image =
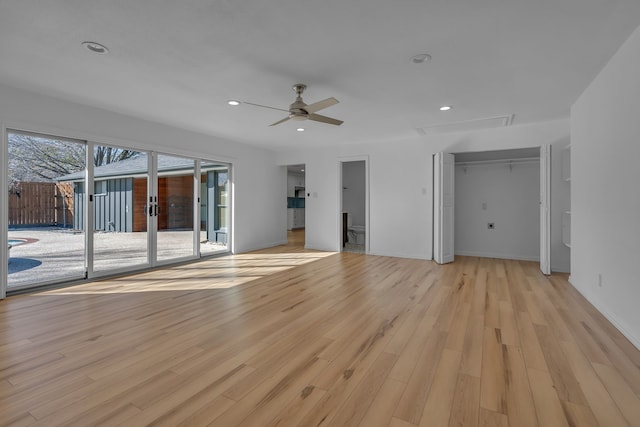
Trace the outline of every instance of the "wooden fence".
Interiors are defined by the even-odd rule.
[[[9,226],[36,226],[49,225],[67,227],[73,227],[74,211],[73,206],[74,202],[73,193],[74,195],[73,185],[69,183],[20,182],[13,185],[9,191],[8,213],[9,217]]]

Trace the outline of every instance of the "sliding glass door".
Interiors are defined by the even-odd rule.
[[[3,200],[5,234],[1,239],[7,250],[6,264],[1,268],[2,278],[0,289],[20,289],[86,278],[102,277],[205,256],[229,252],[231,239],[230,214],[230,169],[229,164],[172,155],[25,132],[9,131],[7,135],[6,181],[10,190]]]
[[[79,198],[88,197],[93,214],[91,220],[93,228],[93,255],[92,272],[102,275],[149,266],[148,247],[148,219],[150,214],[148,197],[149,163],[149,155],[143,152],[111,146],[95,145],[94,150],[95,165],[93,169],[93,191],[86,192],[83,187],[79,192]]]
[[[195,168],[195,160],[171,155],[159,154],[157,158],[156,190],[157,198],[157,214],[154,218],[157,227],[156,252],[156,261],[159,263],[186,258],[192,258],[196,256],[197,244],[194,240],[195,230],[195,216],[194,201],[196,197],[194,190],[196,181]]]
[[[8,154],[7,163],[8,197],[6,209],[2,214],[7,216],[6,243],[8,251],[6,262],[7,266],[7,288],[11,290],[34,287],[56,282],[85,278],[85,239],[84,228],[80,222],[83,214],[83,204],[75,197],[77,188],[84,186],[87,151],[86,143],[82,141],[17,131],[7,131]]]
[[[230,179],[229,166],[209,161],[201,161],[200,197],[200,251],[202,255],[209,255],[229,251],[230,234],[231,230],[230,223]]]

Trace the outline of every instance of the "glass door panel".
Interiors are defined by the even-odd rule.
[[[148,188],[149,170],[147,153],[107,146],[94,146],[93,215],[93,271],[100,274],[132,269],[149,265],[148,248],[148,232],[149,204]]]
[[[200,196],[201,221],[200,226],[200,251],[203,256],[229,251],[230,231],[229,212],[229,169],[228,165],[207,161],[201,161]]]
[[[169,260],[191,257],[195,257],[194,226],[194,192],[195,160],[163,154],[158,154],[157,159],[157,204],[158,208],[157,219],[157,261],[162,262]]]
[[[85,274],[85,236],[82,218],[84,210],[81,190],[85,183],[86,142],[42,135],[8,131],[8,177],[9,190],[7,211],[2,214],[8,216],[7,242],[8,248],[8,270],[7,284],[9,290],[83,278]]]

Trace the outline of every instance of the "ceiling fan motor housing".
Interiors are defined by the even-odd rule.
[[[310,120],[340,126],[343,122],[343,121],[317,114],[318,111],[331,106],[337,104],[338,100],[332,97],[321,101],[310,104],[306,104],[302,98],[302,94],[307,86],[299,83],[292,86],[292,88],[296,93],[296,99],[289,107],[289,114],[287,117],[272,124],[269,126],[274,126],[289,120],[301,121]],[[256,104],[248,103],[248,104],[266,108],[271,108],[279,110],[279,108],[272,107]]]
[[[290,115],[289,117],[294,120],[298,120],[299,121],[307,119],[309,113],[304,109],[307,105],[302,99],[299,94],[295,102],[291,104],[289,109]]]

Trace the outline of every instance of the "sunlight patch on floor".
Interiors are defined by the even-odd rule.
[[[250,253],[227,256],[133,275],[107,279],[66,288],[42,292],[41,295],[81,295],[134,293],[201,290],[218,289],[229,289],[271,275],[337,254],[336,252],[254,253]]]

